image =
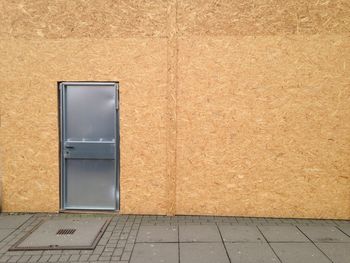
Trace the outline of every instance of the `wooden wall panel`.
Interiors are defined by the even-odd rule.
[[[178,0],[178,29],[179,35],[177,137],[177,214],[210,214],[251,216],[341,218],[350,218],[350,186],[349,87],[349,62],[350,1],[311,1],[299,0],[276,1],[272,0],[254,1],[212,1],[200,0],[190,1]]]
[[[84,1],[0,0],[0,173],[3,183],[3,203],[5,211],[58,211],[57,80],[119,80],[121,88],[121,213],[170,214],[195,214],[335,218],[350,218],[350,130],[349,123],[350,71],[350,3],[346,0],[263,0],[259,1],[161,0],[116,0]]]
[[[58,141],[57,124],[58,120],[57,103],[57,80],[119,80],[121,84],[120,90],[121,96],[120,106],[121,122],[121,213],[149,213],[162,214],[166,213],[167,199],[167,180],[165,172],[165,127],[164,122],[166,105],[165,101],[167,75],[166,62],[166,39],[134,38],[130,39],[106,40],[0,40],[0,76],[1,98],[1,147],[3,151],[4,176],[3,180],[4,194],[3,207],[4,211],[58,211]]]
[[[275,0],[258,0],[260,1],[248,0],[242,1],[236,0],[222,1],[194,0],[190,1],[182,0],[178,0],[178,17],[179,31],[181,35],[191,36],[195,35],[210,36],[249,35],[253,36],[260,35],[287,35],[299,33],[306,34],[331,33],[331,34],[350,33],[350,3],[346,0],[287,0],[283,1]]]
[[[58,188],[59,181],[58,172],[58,153],[57,149],[58,145],[57,114],[57,89],[44,80],[36,79],[19,79],[12,80],[2,73],[0,73],[1,97],[0,101],[2,113],[1,118],[1,127],[0,131],[2,155],[3,191],[3,211],[57,211],[59,199]],[[1,52],[3,60],[8,61]],[[1,70],[5,68],[1,65]]]
[[[48,1],[44,0],[0,0],[0,36],[5,37],[36,38],[111,38],[121,37],[122,38],[140,36],[166,36],[167,6],[167,1],[157,0],[130,0],[126,1],[118,0],[78,0],[72,1],[52,0]]]
[[[350,42],[348,37],[322,36],[261,37],[229,37],[213,38],[201,37],[181,39],[179,43],[179,79],[178,102],[177,209],[178,214],[209,214],[253,216],[348,218],[350,214],[350,145],[350,95],[349,68],[343,66],[349,64]]]

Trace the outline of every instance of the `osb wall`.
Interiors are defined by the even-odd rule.
[[[166,148],[165,144],[166,136],[165,126],[167,74],[167,41],[166,37],[167,5],[161,1],[156,2],[144,1],[1,1],[0,10],[0,76],[1,98],[1,137],[4,194],[3,211],[59,211],[58,142],[57,81],[66,80],[120,80],[121,146],[121,210],[125,213],[156,213],[163,214],[167,212]]]
[[[0,170],[3,174],[3,210],[8,211],[58,211],[59,205],[57,123],[57,80],[119,80],[121,88],[121,213],[173,214],[198,214],[333,218],[350,218],[350,2],[337,0],[239,1],[187,1],[183,0],[131,1],[16,1],[0,0],[0,103],[1,107],[0,146]]]
[[[177,134],[178,142],[177,167],[177,213],[255,216],[308,217],[323,218],[350,218],[350,9],[350,1],[298,1],[294,0],[284,1],[180,1],[178,8],[179,45]]]

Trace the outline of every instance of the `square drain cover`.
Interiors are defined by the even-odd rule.
[[[11,247],[10,250],[40,250],[85,249],[94,249],[101,237],[110,221],[110,218],[65,218],[63,219],[51,219],[46,221],[42,221],[32,230]]]

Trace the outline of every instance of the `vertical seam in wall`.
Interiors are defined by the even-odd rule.
[[[168,8],[167,23],[167,93],[167,97],[166,101],[167,105],[167,123],[166,154],[166,171],[168,188],[167,189],[168,200],[167,207],[167,215],[174,215],[176,211],[176,162],[177,120],[176,116],[177,108],[177,58],[178,53],[177,40],[177,0],[172,0],[169,4]]]
[[[174,214],[176,214],[176,207],[177,201],[176,197],[177,177],[177,140],[178,128],[177,121],[178,103],[177,105],[178,97],[178,50],[179,52],[178,43],[178,23],[177,19],[178,13],[178,0],[175,0],[175,152],[174,159],[175,157],[174,172],[175,176],[174,187]]]
[[[176,213],[176,207],[177,201],[176,197],[177,177],[177,136],[178,132],[177,119],[177,115],[178,109],[177,111],[178,103],[177,105],[178,96],[177,98],[178,86],[178,23],[177,19],[178,11],[178,0],[175,0],[175,31],[174,36],[175,44],[174,48],[175,56],[175,86],[174,84],[175,90],[175,117],[174,121],[175,131],[174,145],[175,149],[174,154],[174,178],[173,199],[173,215],[177,214]]]

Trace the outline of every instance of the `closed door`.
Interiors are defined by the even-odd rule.
[[[60,89],[60,95],[61,151],[61,209],[108,210],[115,210],[119,208],[119,142],[118,83],[112,82],[62,82],[59,87]]]

